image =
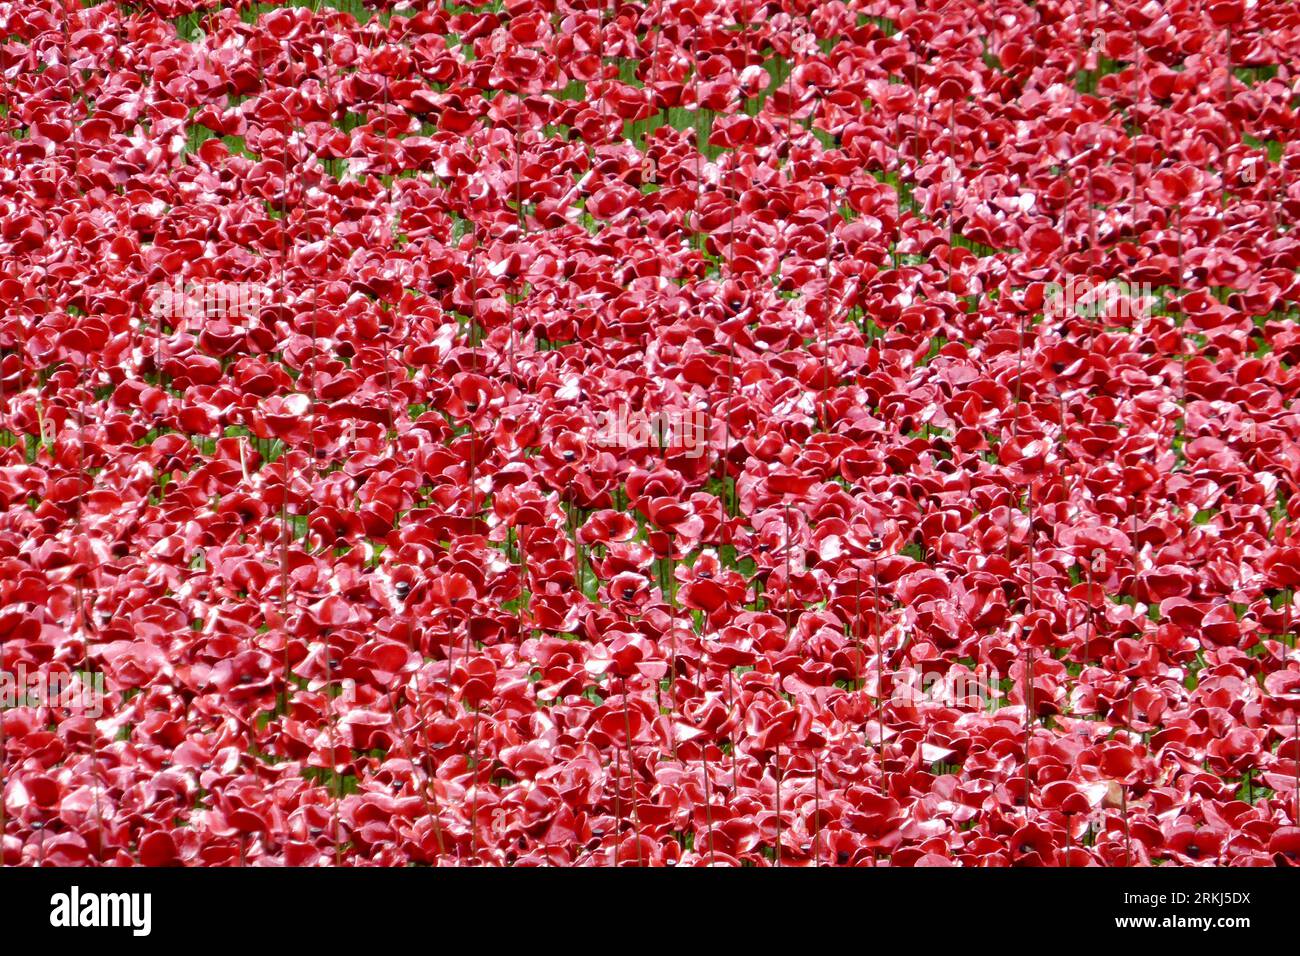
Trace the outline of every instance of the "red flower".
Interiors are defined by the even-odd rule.
[[[0,209],[0,672],[6,865],[1290,865],[1297,822],[1300,425],[1293,408],[1300,336],[1286,314],[1299,298],[1292,84],[1300,15],[1293,4],[1134,4],[1065,18],[1048,4],[936,12],[909,0],[859,13],[844,4],[428,4],[393,19],[297,6],[246,18],[186,2],[163,0],[152,11],[178,29],[101,4],[10,16],[0,75],[0,178],[15,196]]]

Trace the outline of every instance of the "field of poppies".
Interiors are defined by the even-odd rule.
[[[2,864],[149,866],[1267,866],[1300,864],[1300,371],[1300,5],[1282,0],[406,0],[395,2],[0,1],[0,791]]]

